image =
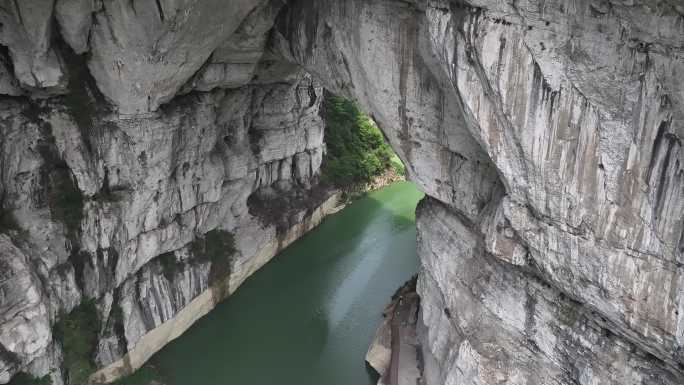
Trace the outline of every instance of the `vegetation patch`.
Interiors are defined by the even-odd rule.
[[[177,259],[173,252],[168,252],[158,256],[159,262],[162,268],[162,271],[165,277],[170,282],[181,269],[182,265]]]
[[[331,196],[332,190],[329,185],[322,183],[308,189],[298,186],[288,191],[277,191],[277,194],[262,194],[261,191],[257,191],[249,196],[247,203],[250,214],[259,218],[265,224],[271,224],[275,225],[278,236],[284,235],[290,229],[301,221],[301,217],[297,215],[305,210],[307,216],[310,214]]]
[[[391,158],[390,159],[391,168],[399,175],[404,176],[406,175],[406,171],[405,166],[401,160],[396,153],[393,153]]]
[[[382,133],[373,120],[362,112],[354,102],[338,97],[327,94],[325,102],[325,112],[326,124],[325,141],[328,150],[324,161],[323,174],[324,180],[339,187],[346,187],[357,184],[366,184],[392,167],[402,176],[405,171],[404,166],[391,148],[386,142]]]
[[[90,299],[84,301],[69,314],[62,317],[57,324],[55,324],[54,334],[61,343],[63,351],[63,364],[69,385],[82,385],[87,384],[89,377],[96,369],[91,359],[93,353],[97,342],[97,336],[100,325],[94,300]]]
[[[52,385],[52,381],[51,376],[47,375],[40,377],[35,377],[29,374],[23,372],[19,372],[21,373],[16,374],[8,384],[9,385]]]
[[[229,258],[235,251],[234,237],[232,233],[218,229],[214,229],[201,236],[196,237],[194,241],[191,244],[191,250],[195,256],[215,262],[224,260]]]
[[[201,261],[206,259],[211,263],[209,279],[209,283],[213,286],[220,292],[218,295],[221,299],[228,294],[228,287],[224,283],[225,279],[231,272],[232,255],[236,252],[235,245],[234,235],[230,232],[218,229],[214,229],[201,236],[196,237],[190,246],[191,251],[195,257]]]

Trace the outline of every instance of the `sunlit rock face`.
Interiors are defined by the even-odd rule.
[[[275,229],[249,213],[246,199],[256,191],[267,197],[283,191],[305,191],[315,183],[323,152],[323,125],[318,114],[322,86],[357,100],[374,118],[407,166],[409,175],[429,196],[418,210],[422,347],[425,359],[424,376],[428,384],[679,384],[684,382],[684,158],[684,7],[678,0],[487,1],[290,0],[210,2],[57,0],[55,4],[5,1],[0,11],[0,94],[0,166],[2,210],[12,212],[20,229],[0,236],[3,291],[0,303],[0,384],[22,369],[40,376],[59,364],[60,355],[49,328],[59,314],[73,308],[84,298],[96,298],[103,321],[95,362],[105,368],[129,352],[140,338],[175,315],[208,287],[210,267],[206,262],[190,263],[189,246],[196,236],[217,228],[235,233],[239,258],[249,259],[263,240],[276,238]],[[83,214],[69,227],[50,206],[55,188],[65,184],[83,195]],[[161,255],[171,252],[181,269],[165,276]],[[114,302],[124,310],[123,329],[108,320]]]

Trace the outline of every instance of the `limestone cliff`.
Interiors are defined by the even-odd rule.
[[[103,324],[94,362],[107,369],[124,358],[140,361],[145,355],[129,354],[140,339],[180,313],[210,285],[211,263],[193,256],[192,242],[217,229],[235,234],[236,252],[229,275],[251,264],[265,240],[277,240],[276,225],[266,222],[253,203],[283,193],[320,197],[313,188],[323,153],[322,124],[317,112],[323,87],[357,100],[376,121],[407,166],[409,175],[429,196],[418,209],[421,311],[418,330],[425,360],[423,376],[427,384],[682,384],[684,377],[684,5],[678,0],[282,0],[181,1],[5,0],[0,8],[0,94],[0,173],[3,223],[13,223],[1,236],[0,384],[20,370],[41,376],[59,365],[61,349],[51,336],[51,324],[85,297],[96,298]],[[286,223],[293,224],[308,212],[292,210]],[[124,319],[108,321],[115,303]]]
[[[212,87],[204,75],[189,79],[201,67],[210,71],[219,54],[212,55],[211,64],[198,56],[199,45],[188,43],[184,54],[201,61],[196,68],[179,66],[189,72],[173,90],[161,108],[130,111],[116,100],[120,92],[105,88],[100,75],[122,75],[110,84],[152,95],[148,85],[127,83],[123,73],[170,88],[171,81],[154,77],[170,75],[154,65],[170,60],[165,56],[122,72],[111,70],[109,64],[94,64],[98,55],[116,55],[112,48],[96,49],[98,36],[110,33],[131,33],[130,38],[104,39],[101,44],[144,44],[139,38],[153,38],[155,33],[130,27],[174,29],[171,13],[163,24],[154,2],[152,20],[144,5],[64,1],[49,6],[11,1],[1,9],[3,52],[7,88],[0,103],[0,166],[3,227],[0,236],[0,383],[5,383],[19,370],[39,376],[52,372],[53,384],[61,383],[59,343],[55,340],[52,325],[86,298],[95,298],[101,325],[93,359],[97,367],[109,368],[96,376],[108,381],[141,365],[154,351],[202,315],[284,245],[316,223],[330,206],[328,192],[315,189],[323,153],[323,122],[318,112],[323,94],[319,84],[292,64],[276,63],[261,72],[264,80],[228,80],[231,70]],[[251,57],[259,58],[275,9],[249,5],[232,28],[202,19],[197,25],[230,29],[220,41],[224,52],[242,52],[240,67]],[[195,247],[208,232],[219,230],[233,238],[235,252],[228,261],[213,261]],[[280,217],[264,218],[253,203],[286,195],[306,203],[282,212]],[[125,23],[119,31],[105,23]],[[124,96],[126,103],[138,102],[133,95]],[[270,81],[268,71],[280,74]],[[177,18],[188,16],[179,8]],[[132,56],[135,50],[119,47]],[[73,40],[89,36],[86,42]],[[177,50],[181,43],[170,43]]]

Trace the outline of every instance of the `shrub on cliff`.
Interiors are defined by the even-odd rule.
[[[236,251],[234,235],[230,232],[218,229],[214,229],[201,236],[196,237],[190,244],[190,249],[195,258],[199,261],[210,261],[209,283],[213,288],[212,293],[215,297],[216,302],[220,301],[229,294],[229,285],[227,279],[231,275],[232,258]]]
[[[181,270],[183,263],[178,261],[174,253],[172,252],[168,252],[163,254],[162,254],[157,257],[162,268],[162,272],[167,280],[172,281],[176,274]]]
[[[336,96],[328,95],[325,102],[326,131],[325,136],[327,151],[323,169],[323,176],[325,180],[338,186],[346,186],[368,182],[391,167],[395,167],[398,172],[402,172],[403,167],[394,166],[398,159],[390,147],[385,141],[382,133],[373,120],[363,113],[354,102]]]
[[[94,300],[85,300],[69,314],[61,317],[55,326],[54,332],[57,338],[62,343],[64,367],[68,378],[68,384],[73,385],[82,385],[87,384],[89,376],[96,370],[91,358],[97,342],[97,334],[99,330],[99,321]]]
[[[29,374],[21,372],[16,374],[8,384],[9,385],[52,385],[52,381],[49,375],[47,375],[40,377],[35,377]]]
[[[204,259],[208,259],[212,262],[217,262],[229,259],[235,251],[234,238],[232,233],[219,229],[215,229],[208,232],[202,236],[198,236],[190,245],[191,250],[195,256]]]

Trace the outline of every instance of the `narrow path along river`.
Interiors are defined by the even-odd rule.
[[[320,385],[373,385],[373,377],[364,362],[365,353],[381,320],[381,313],[395,290],[418,271],[416,250],[415,207],[422,194],[411,183],[401,182],[369,194],[328,218],[318,227],[278,255],[275,259],[251,277],[231,296],[184,334],[153,357],[152,362],[167,385]]]

